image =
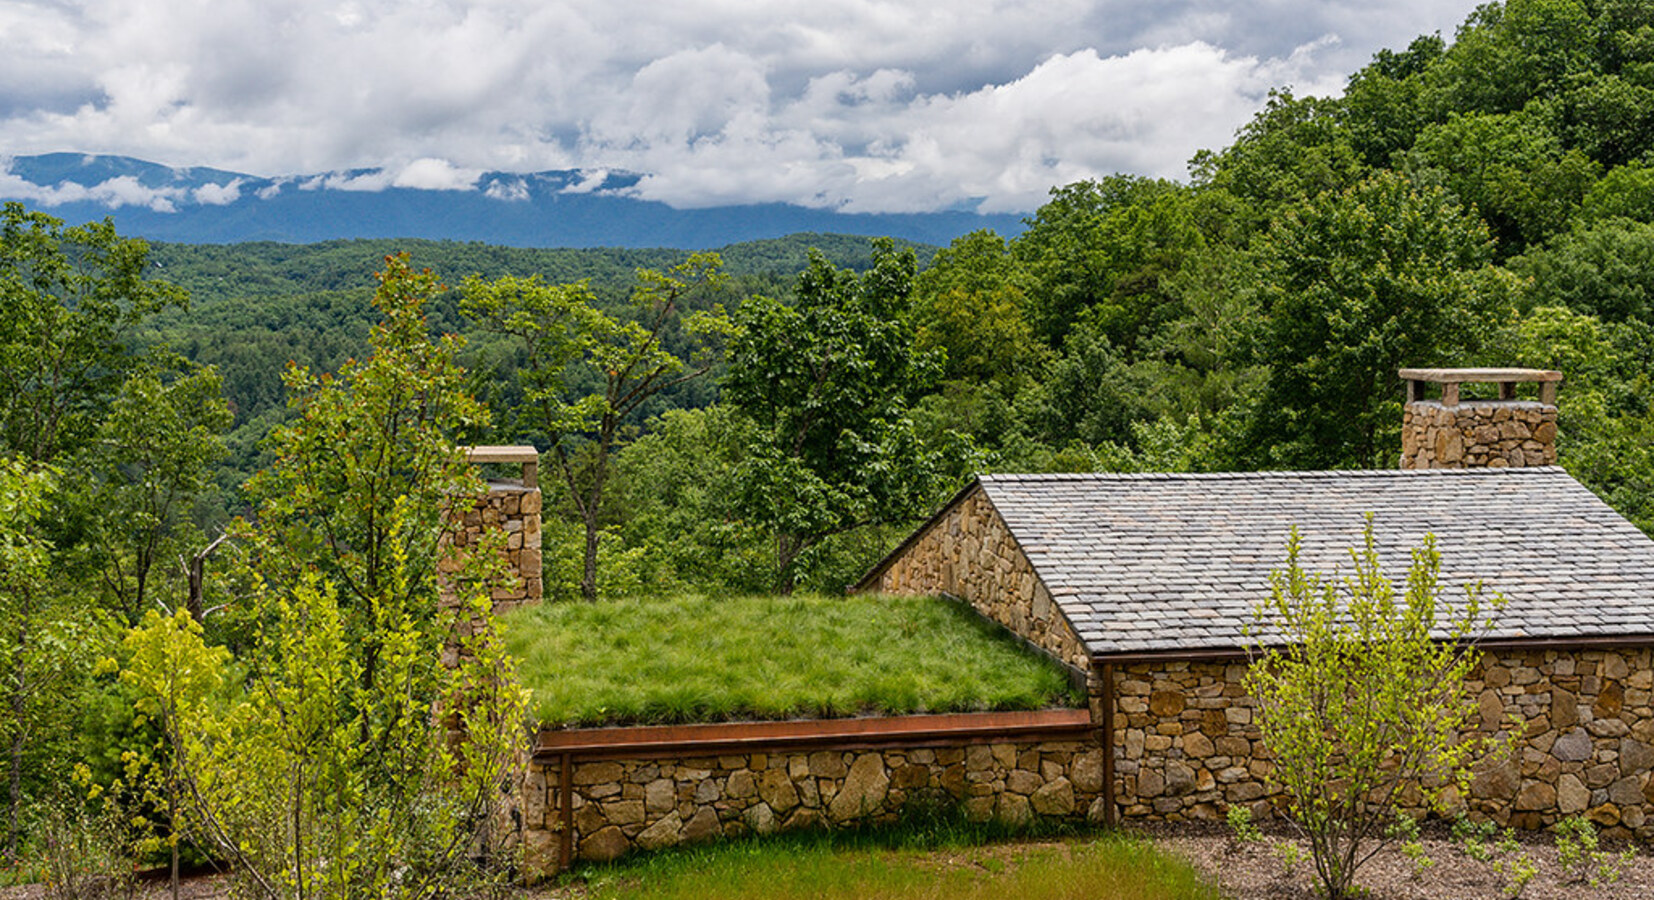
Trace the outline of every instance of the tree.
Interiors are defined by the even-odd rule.
[[[459,662],[451,668],[439,662],[444,633],[407,608],[380,610],[372,626],[385,650],[376,663],[381,677],[370,687],[363,683],[365,660],[333,585],[312,575],[300,583],[250,596],[259,626],[249,653],[234,667],[224,649],[204,642],[200,626],[183,611],[166,618],[150,610],[141,626],[128,633],[123,680],[138,692],[140,711],[154,718],[166,735],[165,798],[183,811],[180,820],[217,856],[235,862],[235,874],[250,896],[269,898],[424,898],[461,895],[505,874],[495,827],[515,752],[520,752],[526,708],[498,634],[488,625],[486,592],[469,592],[461,612],[484,625],[458,640]]]
[[[6,312],[0,319],[0,449],[37,461],[52,461],[85,445],[95,433],[107,404],[138,359],[127,344],[134,326],[156,312],[185,304],[187,295],[176,286],[146,278],[149,250],[144,241],[120,238],[109,221],[65,228],[59,220],[9,201],[0,207],[0,305]]]
[[[487,328],[520,339],[527,361],[517,372],[524,389],[524,423],[545,438],[586,532],[580,593],[587,602],[597,599],[598,552],[605,509],[605,493],[613,456],[622,442],[622,427],[657,394],[704,375],[715,362],[704,341],[725,330],[720,312],[682,315],[683,302],[691,292],[716,289],[722,282],[717,254],[700,253],[668,271],[639,270],[632,300],[635,319],[617,320],[597,309],[587,283],[547,285],[537,276],[522,278],[507,276],[488,283],[474,277],[466,281],[464,308]],[[695,339],[698,349],[687,362],[666,348],[668,333],[680,327]],[[581,392],[591,375],[601,387],[597,393]]]
[[[209,486],[212,466],[227,455],[223,436],[233,419],[222,393],[222,383],[215,369],[181,367],[177,374],[148,367],[133,373],[120,388],[82,469],[100,474],[91,492],[91,502],[102,514],[92,527],[102,551],[104,585],[127,624],[135,626],[155,596],[150,577],[172,554],[179,562],[177,585],[187,576],[184,561],[200,543],[183,538],[191,501]],[[176,593],[167,605],[176,607]]]
[[[1383,172],[1344,192],[1323,194],[1279,221],[1259,246],[1259,293],[1269,321],[1258,361],[1271,367],[1267,388],[1253,412],[1242,460],[1257,465],[1310,469],[1391,466],[1400,422],[1398,368],[1466,363],[1511,316],[1514,283],[1508,273],[1488,266],[1492,247],[1485,227],[1440,189],[1416,186],[1403,176]]]
[[[233,861],[252,895],[273,898],[433,897],[461,892],[473,876],[499,875],[499,849],[491,834],[525,721],[524,700],[493,624],[489,587],[503,577],[503,534],[474,547],[455,548],[442,542],[451,508],[483,489],[455,436],[484,422],[484,410],[464,391],[464,373],[454,361],[458,340],[430,338],[420,309],[439,286],[428,272],[414,272],[402,256],[388,258],[374,299],[385,320],[372,331],[372,356],[329,377],[292,366],[287,376],[297,416],[275,434],[276,461],[252,485],[259,503],[257,524],[242,527],[259,574],[238,609],[250,633],[237,666],[227,666],[225,650],[208,645],[192,617],[151,615],[127,636],[128,666],[122,675],[169,736],[168,794],[183,797],[184,819],[216,854]]]
[[[1243,686],[1257,701],[1257,724],[1275,760],[1270,778],[1285,791],[1287,817],[1309,841],[1317,876],[1330,900],[1360,895],[1353,882],[1360,868],[1391,839],[1406,797],[1416,791],[1425,807],[1436,805],[1448,789],[1467,790],[1471,766],[1489,750],[1488,739],[1460,737],[1479,710],[1463,684],[1480,659],[1472,641],[1485,632],[1503,599],[1483,600],[1479,587],[1469,586],[1461,607],[1445,602],[1438,585],[1440,558],[1431,535],[1413,553],[1405,590],[1401,595],[1381,572],[1372,517],[1368,515],[1361,549],[1351,549],[1353,573],[1343,579],[1306,573],[1300,565],[1301,537],[1295,528],[1288,541],[1286,567],[1271,574],[1271,598],[1255,612],[1261,646],[1254,650]]]
[[[757,424],[758,436],[737,472],[738,506],[745,518],[773,534],[776,589],[789,593],[798,580],[801,557],[829,537],[868,525],[896,522],[914,517],[935,500],[949,473],[949,453],[963,448],[932,447],[919,439],[907,414],[909,402],[934,381],[941,360],[915,349],[909,302],[917,262],[911,251],[898,252],[889,240],[877,243],[872,268],[862,275],[835,268],[816,252],[799,278],[795,306],[760,297],[747,299],[736,313],[723,396]]]
[[[315,565],[346,594],[346,605],[363,610],[392,598],[399,604],[434,595],[436,550],[447,526],[444,512],[455,497],[478,494],[482,486],[457,445],[459,438],[484,426],[488,413],[465,389],[464,372],[455,360],[462,341],[451,335],[432,340],[422,311],[441,286],[429,270],[413,271],[405,254],[387,257],[372,301],[384,318],[370,333],[371,355],[364,361],[348,360],[335,375],[316,375],[304,366],[290,365],[284,377],[295,419],[273,431],[274,464],[248,481],[247,491],[257,502],[257,533],[265,577],[297,584],[304,569]]]
[[[1013,247],[1013,258],[1024,269],[1031,325],[1052,345],[1060,344],[1084,314],[1094,320],[1114,343],[1128,349],[1179,309],[1166,284],[1187,259],[1205,249],[1207,240],[1201,226],[1224,220],[1221,210],[1202,207],[1193,192],[1167,181],[1118,175],[1098,181],[1082,181],[1052,190],[1052,199],[1040,208]]]
[[[945,379],[967,381],[978,387],[1015,383],[1036,374],[1042,359],[1042,349],[1035,339],[1028,317],[1029,302],[1017,280],[1017,267],[1001,237],[991,231],[978,231],[954,240],[950,246],[939,251],[928,269],[918,275],[913,288],[917,343],[922,350],[945,350]]]
[[[43,534],[42,519],[60,496],[61,472],[18,459],[0,458],[0,737],[6,781],[7,807],[4,860],[16,861],[23,832],[25,810],[47,790],[65,781],[74,752],[70,747],[74,717],[69,713],[101,644],[94,608],[58,584],[53,547]]]
[[[1499,241],[1498,254],[1506,257],[1563,229],[1598,176],[1598,164],[1578,149],[1565,148],[1542,111],[1526,110],[1508,114],[1455,114],[1422,130],[1406,162],[1417,181],[1445,186],[1465,207],[1474,209],[1488,222]]]

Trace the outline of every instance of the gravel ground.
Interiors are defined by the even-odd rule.
[[[1443,831],[1428,831],[1420,840],[1433,865],[1421,870],[1395,847],[1387,848],[1360,869],[1356,882],[1371,891],[1371,900],[1502,900],[1513,896],[1508,864],[1524,853],[1538,869],[1516,897],[1526,900],[1643,900],[1654,897],[1654,847],[1639,845],[1636,856],[1622,867],[1617,881],[1596,886],[1570,880],[1558,865],[1554,843],[1549,833],[1518,834],[1519,848],[1511,853],[1496,853],[1490,861],[1472,859]],[[1183,856],[1220,884],[1225,896],[1237,900],[1305,900],[1315,897],[1314,872],[1305,844],[1297,843],[1305,858],[1289,866],[1275,846],[1288,837],[1283,832],[1266,833],[1262,842],[1241,845],[1221,826],[1159,826],[1141,831],[1161,848]],[[1604,840],[1602,849],[1612,852],[1624,850],[1628,845]]]
[[[1638,845],[1636,857],[1622,867],[1617,881],[1594,886],[1569,879],[1557,864],[1555,847],[1548,833],[1518,835],[1521,846],[1512,853],[1497,853],[1487,862],[1471,858],[1443,830],[1428,831],[1420,840],[1433,865],[1421,870],[1396,848],[1387,848],[1363,867],[1356,882],[1370,891],[1370,900],[1506,900],[1515,896],[1521,900],[1647,900],[1654,897],[1654,846]],[[1219,884],[1227,900],[1311,900],[1315,898],[1313,866],[1307,857],[1289,866],[1278,846],[1290,839],[1286,832],[1266,832],[1262,842],[1238,843],[1224,827],[1186,824],[1147,827],[1134,831],[1164,850],[1186,858]],[[186,878],[180,895],[188,900],[217,900],[228,896],[226,879],[220,876]],[[1537,874],[1513,896],[1508,863],[1525,854],[1533,862]],[[149,900],[170,898],[166,878],[149,878],[141,884],[136,896]],[[0,889],[0,900],[39,900],[45,893],[38,884]],[[524,892],[522,900],[562,900],[584,895],[577,885],[571,889]],[[1629,845],[1605,841],[1603,849],[1617,853]]]

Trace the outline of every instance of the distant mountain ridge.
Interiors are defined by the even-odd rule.
[[[440,165],[426,170],[357,169],[271,179],[205,167],[177,168],[122,156],[55,153],[0,158],[0,199],[17,200],[74,223],[111,217],[122,234],[180,243],[234,243],[252,241],[302,243],[355,238],[413,238],[472,241],[520,247],[659,247],[702,249],[805,232],[897,237],[925,244],[944,244],[975,229],[991,229],[1009,237],[1024,228],[1020,217],[960,211],[898,214],[845,213],[778,203],[680,210],[630,195],[643,175],[603,170],[559,170],[530,173],[485,172],[472,180]]]

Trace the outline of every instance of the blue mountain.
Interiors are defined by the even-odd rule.
[[[630,195],[641,176],[631,173],[560,170],[521,174],[490,171],[463,191],[396,187],[382,170],[360,169],[270,179],[210,168],[176,168],[122,156],[55,153],[0,159],[0,199],[17,199],[72,223],[111,217],[122,234],[178,243],[230,243],[252,241],[304,243],[351,238],[413,238],[472,241],[520,247],[662,247],[702,249],[805,232],[897,237],[928,244],[944,244],[975,229],[992,229],[1007,237],[1023,230],[1020,217],[958,210],[907,214],[853,214],[780,203],[681,209]]]

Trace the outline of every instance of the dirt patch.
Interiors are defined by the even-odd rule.
[[[1420,838],[1424,853],[1433,863],[1422,868],[1392,844],[1359,869],[1357,883],[1370,891],[1371,900],[1502,900],[1513,896],[1512,872],[1519,857],[1526,856],[1536,871],[1517,896],[1524,900],[1645,900],[1654,894],[1654,847],[1639,844],[1635,858],[1621,867],[1617,882],[1595,886],[1571,880],[1558,864],[1553,838],[1547,833],[1518,833],[1516,851],[1494,852],[1489,860],[1474,859],[1442,829],[1431,829]],[[1221,887],[1226,897],[1236,900],[1305,900],[1316,897],[1313,865],[1303,842],[1292,842],[1287,832],[1266,833],[1263,842],[1240,844],[1223,827],[1184,825],[1160,826],[1140,831],[1160,848],[1186,858]],[[1295,845],[1303,858],[1290,865],[1278,847],[1282,841]],[[1604,840],[1602,849],[1613,854],[1632,845]]]

